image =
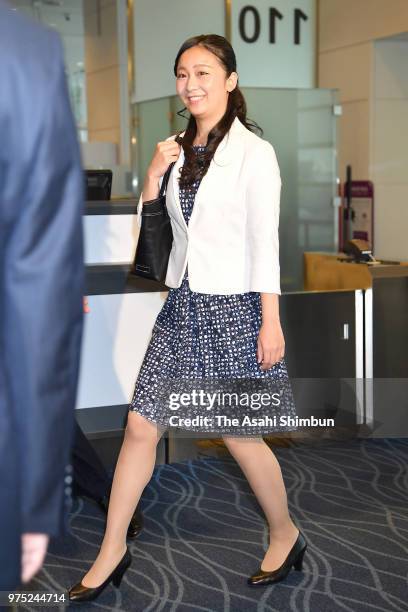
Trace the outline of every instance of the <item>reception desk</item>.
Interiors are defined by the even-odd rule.
[[[304,287],[306,291],[322,291],[344,289],[363,289],[364,345],[365,409],[367,422],[376,429],[378,435],[387,436],[408,436],[408,272],[408,262],[384,262],[377,264],[356,263],[344,253],[335,254],[327,253],[309,252],[304,254]]]
[[[387,279],[406,278],[408,274],[408,262],[371,264],[365,263],[356,263],[353,258],[343,253],[304,252],[304,291],[321,291],[345,289],[372,289],[375,279]]]

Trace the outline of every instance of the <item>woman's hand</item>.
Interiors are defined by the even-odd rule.
[[[282,330],[279,319],[274,319],[270,321],[263,322],[260,328],[257,345],[257,361],[263,371],[264,370],[269,369],[283,358],[285,349],[285,344]]]
[[[154,154],[147,171],[147,177],[150,179],[158,179],[164,175],[170,164],[178,159],[180,152],[180,145],[174,140],[166,140],[168,141],[158,142],[155,149]]]
[[[177,160],[180,152],[180,145],[173,140],[168,140],[170,141],[159,142],[156,147],[152,160],[147,170],[142,191],[142,199],[143,203],[155,200],[158,196],[159,192],[159,178],[164,175],[169,166],[172,162]]]

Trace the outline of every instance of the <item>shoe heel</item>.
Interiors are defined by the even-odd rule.
[[[306,546],[299,554],[294,563],[293,564],[295,570],[298,571],[302,571],[303,562],[303,558],[306,551]]]
[[[112,576],[112,581],[113,585],[117,588],[119,588],[123,577],[125,573],[129,566],[130,566],[131,562],[129,562],[121,568],[118,568],[117,572]]]

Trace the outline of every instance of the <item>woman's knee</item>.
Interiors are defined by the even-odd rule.
[[[164,428],[160,427],[155,423],[150,421],[135,411],[129,410],[128,415],[127,423],[125,431],[125,435],[127,438],[139,443],[143,442],[155,445],[159,442],[160,438],[164,432]]]
[[[243,436],[239,437],[227,436],[223,436],[223,440],[225,445],[232,455],[236,455],[248,451],[248,449],[254,448],[254,445],[264,444],[263,438],[255,437],[245,437]]]

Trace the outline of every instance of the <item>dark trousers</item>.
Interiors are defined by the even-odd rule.
[[[106,470],[99,457],[76,421],[75,426],[73,445],[71,453],[71,459],[73,467],[73,495],[86,495],[92,499],[97,500],[105,496],[109,495],[111,488],[111,481]]]

